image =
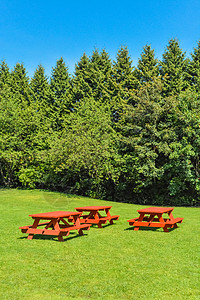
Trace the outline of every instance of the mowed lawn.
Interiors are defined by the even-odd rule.
[[[138,216],[137,210],[146,206],[111,202],[64,194],[45,191],[33,190],[1,189],[0,194],[0,214],[1,218],[0,251],[0,299],[117,299],[200,299],[200,278],[199,273],[200,243],[199,226],[200,212],[199,208],[175,207],[174,212],[174,217],[184,217],[183,224],[178,224],[178,228],[166,234],[162,229],[133,231],[133,228],[129,226],[127,220]],[[18,227],[31,224],[32,220],[28,215],[33,213],[48,212],[58,210],[74,210],[74,207],[88,205],[112,205],[111,214],[119,214],[121,218],[115,224],[101,229],[94,226],[88,231],[84,231],[85,236],[78,236],[74,230],[63,242],[58,242],[57,238],[36,236],[33,240],[26,240],[27,234],[22,234]]]

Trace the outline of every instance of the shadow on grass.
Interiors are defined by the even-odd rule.
[[[59,241],[57,236],[45,235],[43,235],[35,234],[33,238],[35,240],[52,240],[56,242],[60,242],[61,241]],[[88,235],[86,234],[82,235],[82,236],[75,233],[70,233],[70,236],[63,236],[63,240],[62,242],[65,242],[73,239],[83,237]],[[22,237],[17,238],[20,240],[27,239],[27,236],[24,236]],[[71,236],[72,235],[74,236]]]
[[[163,229],[159,227],[141,227],[140,226],[139,231],[149,231],[160,232],[165,233]],[[134,231],[134,227],[130,227],[123,230],[127,231]],[[176,229],[178,229],[178,227],[176,228],[168,228],[169,232],[171,232],[175,230]],[[163,230],[160,230],[161,229]]]
[[[102,224],[102,226],[103,227],[99,228],[97,224],[91,224],[91,228],[102,229],[108,227],[115,225],[117,225],[115,223],[113,224]]]

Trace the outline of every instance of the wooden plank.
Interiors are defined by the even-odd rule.
[[[167,220],[166,222],[167,226],[168,224],[172,225],[178,223],[182,223],[183,219],[184,218],[176,218],[172,220]]]
[[[138,218],[134,218],[126,221],[129,222],[135,223],[134,222],[138,221]]]
[[[65,232],[73,230],[77,230],[81,229],[84,230],[85,229],[86,230],[90,228],[90,225],[88,224],[84,224],[80,225],[76,225],[65,228],[61,228],[60,231],[61,232]]]
[[[81,223],[98,224],[101,223],[105,224],[107,221],[107,219],[101,220],[103,219],[86,219],[84,220],[80,220]]]
[[[133,226],[140,227],[163,227],[167,224],[163,222],[158,223],[152,222],[134,222]]]
[[[29,228],[26,233],[31,234],[35,234],[50,235],[58,235],[60,231],[56,230],[42,229],[33,228]]]
[[[148,207],[150,208],[146,208],[138,210],[137,210],[140,214],[141,212],[149,214],[154,213],[152,214],[162,213],[160,214],[167,213],[173,211],[174,208],[172,207]]]
[[[19,227],[19,229],[27,229],[32,227],[34,225],[29,225],[25,226]],[[37,227],[40,226],[48,225],[50,223],[48,222],[42,222],[44,223],[39,223],[37,226]]]

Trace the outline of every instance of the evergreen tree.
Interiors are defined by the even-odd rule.
[[[31,80],[30,84],[31,90],[32,100],[36,105],[38,109],[43,108],[41,107],[46,107],[50,105],[50,89],[47,76],[45,75],[44,68],[41,66],[43,65],[39,65],[35,72],[33,77]]]
[[[2,97],[8,97],[8,93],[10,92],[10,83],[11,77],[10,73],[9,68],[5,61],[2,61],[0,65],[0,102]]]
[[[196,90],[198,93],[200,90],[200,41],[199,41],[196,48],[194,48],[194,52],[192,54],[192,59],[191,63],[190,68],[191,81],[192,85]]]
[[[155,58],[154,51],[151,47],[150,45],[146,45],[143,49],[143,51],[141,55],[141,58],[139,59],[137,67],[135,71],[135,76],[137,77],[139,84],[143,84],[145,82],[151,81],[156,77],[159,75],[159,71],[158,60]]]
[[[23,104],[23,103],[30,104],[31,99],[30,97],[30,93],[29,78],[27,75],[26,69],[25,68],[23,64],[17,63],[11,73],[11,91],[13,95],[13,96],[17,102]]]
[[[110,85],[109,81],[111,76],[112,65],[108,53],[104,50],[100,53],[96,48],[90,58],[88,58],[85,53],[81,58],[80,62],[76,65],[75,70],[75,75],[73,79],[73,89],[75,101],[78,102],[83,99],[93,97],[97,101],[108,103],[110,100]]]
[[[90,76],[89,67],[90,61],[87,55],[84,53],[80,60],[75,66],[75,72],[74,76],[72,80],[73,92],[73,101],[74,103],[79,102],[84,98],[88,98],[92,96],[92,89],[90,86]]]
[[[179,42],[175,39],[171,39],[163,55],[163,59],[161,63],[161,73],[164,83],[164,95],[167,96],[175,94],[176,95],[178,94],[187,87],[187,82],[185,81],[187,65],[187,60],[185,60],[185,53],[183,53],[181,47],[180,49]]]
[[[55,107],[65,106],[65,111],[70,111],[72,103],[71,102],[71,90],[70,77],[68,71],[68,69],[62,57],[58,60],[57,61],[56,66],[57,67],[53,68],[52,73],[50,85],[52,94],[52,102]]]
[[[10,77],[10,73],[9,68],[5,61],[6,60],[3,60],[0,65],[0,89],[4,88],[3,87],[3,85],[8,84]]]
[[[96,48],[91,57],[89,68],[91,76],[90,86],[91,86],[93,94],[93,98],[97,101],[99,101],[103,103],[109,104],[111,97],[110,83],[112,66],[111,61],[107,52],[103,49],[101,53],[100,53]]]
[[[135,89],[137,85],[137,80],[134,74],[131,57],[129,56],[129,52],[127,47],[121,47],[118,51],[116,58],[117,59],[113,62],[112,79],[111,84],[112,82],[112,95],[113,119],[115,123],[118,123],[120,119],[123,112],[124,108],[127,104],[134,104],[134,100]]]
[[[116,61],[114,61],[113,66],[113,78],[115,79],[116,83],[121,85],[124,90],[129,91],[135,88],[136,84],[136,79],[134,75],[132,64],[132,61],[129,55],[129,52],[127,47],[121,47],[118,52],[117,54]]]
[[[55,125],[57,122],[58,128],[62,127],[63,123],[63,119],[65,115],[69,113],[72,109],[73,105],[72,104],[72,91],[68,69],[62,57],[57,61],[55,68],[53,68],[52,73],[50,84],[51,94],[51,101],[53,106],[55,121]]]

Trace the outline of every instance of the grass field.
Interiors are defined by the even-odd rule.
[[[82,197],[37,190],[14,190],[1,189],[0,194],[0,214],[1,218],[0,251],[0,299],[70,299],[156,299],[200,299],[199,253],[200,247],[199,223],[200,215],[200,208],[192,208],[178,207],[174,209],[174,217],[184,217],[183,223],[176,229],[164,234],[163,229],[134,231],[129,225],[127,220],[138,216],[136,210],[143,207],[138,205],[110,202]],[[82,236],[78,236],[76,232],[71,233],[63,242],[58,242],[57,238],[36,236],[33,240],[26,240],[27,234],[23,234],[17,227],[30,224],[32,220],[28,215],[32,213],[46,212],[57,210],[74,210],[74,207],[87,205],[112,205],[111,214],[119,214],[121,218],[112,225],[100,229],[94,226]]]

